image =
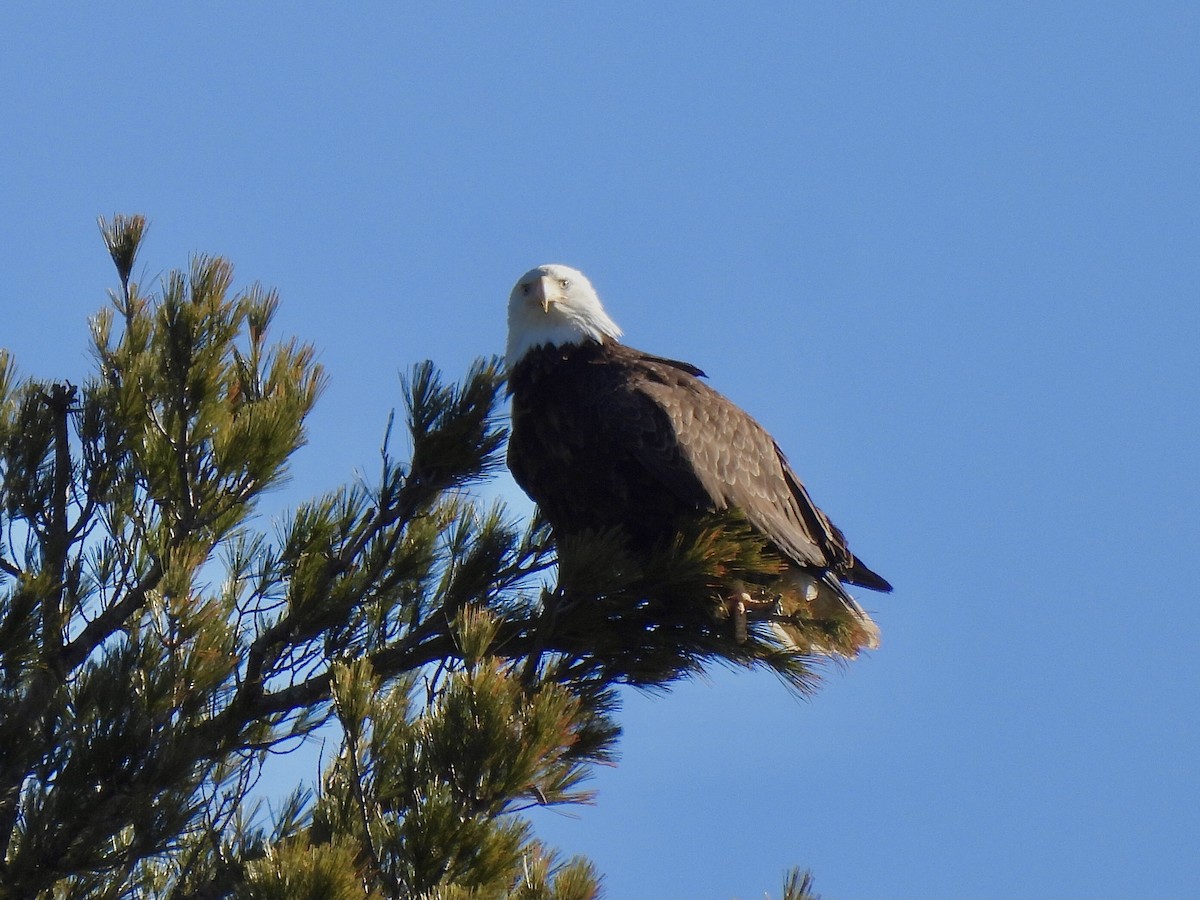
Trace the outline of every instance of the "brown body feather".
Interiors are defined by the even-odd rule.
[[[510,374],[513,420],[507,460],[516,480],[535,501],[559,536],[621,527],[633,548],[658,546],[677,532],[683,519],[736,508],[791,571],[769,589],[784,596],[783,630],[806,650],[814,643],[811,634],[787,628],[788,618],[839,620],[841,637],[820,648],[848,654],[877,643],[876,627],[841,585],[842,581],[886,592],[891,586],[852,555],[842,534],[812,500],[772,437],[750,416],[701,380],[702,372],[689,364],[653,356],[613,341],[538,347],[526,353]]]

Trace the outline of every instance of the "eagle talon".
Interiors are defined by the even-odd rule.
[[[731,597],[727,600],[726,607],[727,612],[733,623],[733,635],[736,643],[743,644],[748,641],[748,618],[747,611],[749,606],[754,602],[748,593],[742,592]]]
[[[747,612],[755,620],[764,620],[781,615],[783,611],[782,596],[778,594],[758,599],[753,598],[748,594],[742,594]]]

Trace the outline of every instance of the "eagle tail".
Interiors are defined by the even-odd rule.
[[[880,644],[880,630],[870,616],[845,589],[835,576],[827,572],[819,573],[795,568],[787,571],[781,578],[778,586],[780,613],[771,619],[776,635],[786,647],[800,652],[833,655],[852,658],[865,649],[876,649]],[[888,584],[876,575],[877,581]]]

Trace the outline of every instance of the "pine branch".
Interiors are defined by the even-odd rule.
[[[63,635],[69,530],[67,518],[67,502],[72,479],[72,466],[68,434],[70,413],[76,397],[76,388],[69,384],[56,384],[42,397],[53,418],[53,470],[49,517],[42,540],[44,555],[44,569],[54,581],[50,594],[42,601],[43,629],[43,663],[50,671],[57,671]]]
[[[790,870],[785,876],[782,900],[821,900],[821,896],[813,890],[814,879],[811,872],[797,867]]]
[[[107,608],[88,623],[62,650],[61,665],[68,670],[74,670],[87,659],[135,613],[143,607],[150,593],[158,588],[164,575],[162,561],[155,559],[136,585],[126,591],[121,599]]]
[[[230,264],[201,256],[145,296],[130,277],[146,227],[142,217],[116,217],[100,226],[121,283],[91,325],[98,374],[83,386],[23,384],[14,394],[8,357],[0,352],[0,504],[14,557],[0,557],[0,573],[14,580],[0,603],[0,895],[215,897],[250,888],[265,896],[361,896],[365,888],[392,895],[594,897],[596,873],[582,860],[563,862],[532,840],[520,811],[534,805],[586,802],[586,768],[609,759],[616,736],[614,684],[663,686],[715,662],[772,668],[804,691],[813,685],[811,659],[773,644],[766,621],[753,621],[739,642],[720,601],[729,580],[766,571],[760,547],[733,521],[709,522],[647,562],[631,559],[615,535],[589,535],[547,584],[537,584],[557,564],[554,540],[538,517],[522,532],[498,505],[485,510],[461,490],[498,467],[506,434],[497,411],[504,379],[497,359],[477,362],[459,384],[445,383],[430,362],[415,365],[402,387],[412,457],[407,467],[392,458],[385,439],[377,485],[348,487],[303,505],[285,521],[276,547],[249,517],[264,491],[283,479],[324,381],[311,346],[266,340],[278,297],[257,286],[235,293]],[[307,827],[296,804],[268,836],[243,804],[266,753],[319,727],[335,710],[345,724],[349,757],[333,760]]]

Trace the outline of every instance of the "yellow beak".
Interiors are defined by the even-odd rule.
[[[557,299],[553,291],[554,287],[553,279],[543,275],[536,283],[533,288],[535,296],[538,300],[542,308],[544,313],[548,313],[550,306]]]

